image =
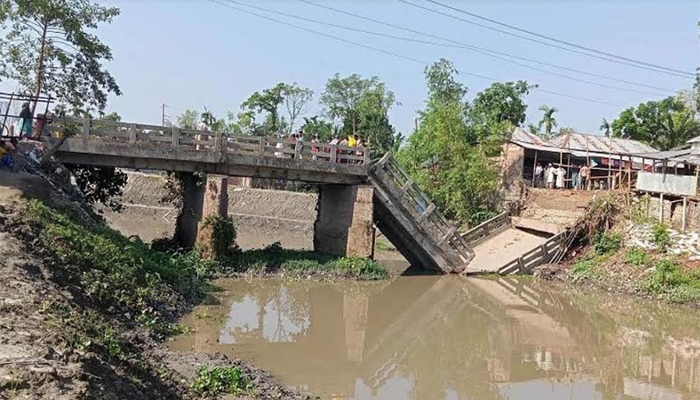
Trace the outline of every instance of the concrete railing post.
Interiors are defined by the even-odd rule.
[[[264,136],[259,138],[259,148],[258,152],[260,157],[263,157],[265,153],[266,136],[265,138]]]
[[[295,151],[294,157],[296,161],[301,159],[301,157],[302,146],[299,141],[295,141],[294,147]]]
[[[171,132],[172,130],[172,147],[177,148],[179,145],[179,128],[175,126],[173,126]]]
[[[364,152],[364,158],[363,165],[367,166],[370,165],[371,161],[371,151],[369,148],[365,148],[363,154]]]
[[[137,133],[136,124],[132,123],[129,128],[129,140],[130,144],[135,144],[137,140]]]
[[[89,117],[87,117],[83,119],[82,132],[82,142],[84,146],[88,146],[89,140],[90,129],[91,121]]]
[[[337,161],[337,146],[335,145],[331,145],[330,150],[331,151],[330,156],[330,162],[332,163],[336,163]]]

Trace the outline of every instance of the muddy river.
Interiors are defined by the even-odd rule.
[[[173,349],[218,352],[245,359],[271,372],[287,385],[329,399],[416,399],[700,399],[700,314],[696,311],[546,284],[528,279],[466,279],[459,277],[404,276],[389,283],[330,283],[265,280],[219,282],[218,304],[199,307],[182,322],[196,331],[176,338],[170,345]]]

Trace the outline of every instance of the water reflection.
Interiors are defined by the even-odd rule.
[[[513,279],[487,280],[418,276],[401,278],[389,284],[330,284],[268,280],[251,282],[237,281],[226,284],[220,307],[201,307],[183,321],[197,331],[177,338],[172,346],[178,350],[216,351],[251,360],[291,385],[328,398],[369,399],[633,399],[700,399],[700,314],[688,310],[555,288]]]

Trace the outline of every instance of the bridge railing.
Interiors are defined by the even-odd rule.
[[[351,147],[286,139],[269,136],[246,136],[161,126],[101,120],[50,117],[51,123],[45,127],[50,133],[65,132],[66,125],[71,124],[80,131],[80,137],[86,146],[93,140],[100,140],[133,145],[141,145],[197,151],[219,152],[242,155],[293,159],[317,162],[350,164],[364,166],[370,166],[371,149],[364,147]]]
[[[377,174],[389,191],[401,201],[402,208],[411,215],[418,226],[422,229],[438,248],[442,248],[445,255],[455,265],[460,265],[463,269],[474,257],[474,253],[468,243],[459,233],[454,225],[447,220],[408,174],[391,155],[387,154],[374,168],[374,173]]]

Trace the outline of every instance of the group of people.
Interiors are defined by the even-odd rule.
[[[326,146],[319,146],[316,144],[324,144],[335,145],[341,147],[366,147],[365,143],[356,133],[342,138],[337,134],[328,142],[321,140],[318,134],[315,134],[311,137],[309,149],[313,160],[319,159],[317,153],[330,153],[331,149]],[[301,147],[298,153],[302,159],[304,155],[309,153],[305,149],[305,133],[301,129],[298,133],[292,134],[282,138],[287,140],[288,138],[289,142]],[[363,155],[363,151],[355,151],[344,149],[336,149],[337,155]],[[287,157],[294,158],[295,154],[287,154],[279,150],[275,152],[275,156],[279,158],[285,158]],[[357,160],[348,160],[347,158],[337,157],[338,163],[353,163]],[[275,145],[276,149],[285,149],[285,142],[280,142]]]
[[[549,189],[563,189],[567,188],[567,178],[566,180],[567,171],[562,164],[554,165],[550,162],[545,168],[541,163],[536,165],[535,169],[534,184],[535,187],[545,187]],[[590,167],[586,165],[577,165],[575,164],[571,166],[571,188],[575,190],[588,190],[591,173]]]

